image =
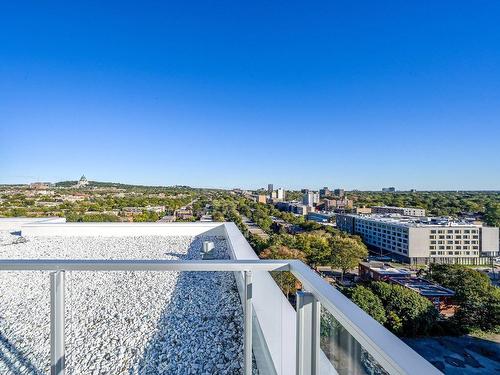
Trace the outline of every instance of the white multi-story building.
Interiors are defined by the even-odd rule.
[[[284,200],[285,198],[285,190],[282,188],[278,188],[277,191],[277,199],[280,200]]]
[[[458,222],[442,218],[424,218],[406,217],[395,215],[375,215],[365,216],[349,214],[342,214],[336,216],[337,228],[361,236],[364,242],[373,249],[379,250],[385,254],[390,253],[395,254],[406,261],[417,263],[437,262],[444,263],[483,264],[491,261],[489,257],[497,256],[499,251],[499,228],[482,226],[465,222]]]

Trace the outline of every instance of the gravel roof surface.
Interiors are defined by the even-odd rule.
[[[242,310],[233,274],[223,272],[66,272],[66,361],[68,374],[239,374],[243,363],[242,342]],[[0,272],[0,374],[40,374],[49,372],[49,335],[50,327],[49,272]],[[162,236],[108,237],[32,237],[23,242],[18,237],[0,234],[0,258],[14,258],[193,259],[198,259],[202,241],[208,239],[215,241],[218,258],[226,258],[226,244],[224,239]]]

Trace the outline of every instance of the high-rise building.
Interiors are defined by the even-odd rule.
[[[396,191],[395,187],[389,187],[385,188],[382,188],[382,192],[394,192]]]
[[[466,222],[457,222],[442,218],[395,217],[388,215],[379,215],[363,216],[351,214],[338,214],[336,218],[337,227],[341,230],[361,236],[364,242],[374,250],[391,253],[406,261],[413,263],[423,263],[434,262],[441,263],[482,264],[491,264],[491,257],[498,256],[499,250],[499,228],[493,227],[486,227]]]
[[[345,190],[343,189],[335,189],[334,191],[334,195],[342,198],[345,194]]]
[[[271,196],[274,189],[273,184],[268,184],[268,192],[269,196]]]
[[[285,192],[283,188],[279,188],[278,187],[276,196],[278,200],[284,200],[285,198]]]
[[[318,203],[319,203],[319,194],[311,191],[309,191],[303,195],[303,204],[307,206],[312,207]]]
[[[319,190],[320,198],[322,198],[327,197],[331,195],[331,192],[328,187],[323,187],[323,188]]]

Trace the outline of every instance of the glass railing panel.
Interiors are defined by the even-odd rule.
[[[382,367],[368,352],[334,317],[329,311],[322,307],[321,312],[320,339],[320,346],[325,358],[321,354],[320,362],[321,374],[357,375],[361,374],[372,375],[383,375],[388,374]]]
[[[50,373],[50,279],[49,272],[33,271],[12,272],[8,271],[0,271],[0,374],[30,374],[38,375]]]

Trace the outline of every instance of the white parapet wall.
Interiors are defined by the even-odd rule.
[[[53,223],[66,223],[66,218],[55,217],[33,218],[15,217],[17,218],[0,218],[0,231],[18,232],[21,231],[21,227],[28,224]]]
[[[62,224],[58,223],[27,223],[21,226],[21,234],[24,236],[100,236],[113,237],[154,235],[173,236],[195,236],[203,234],[206,235],[225,236],[225,232],[223,228],[224,223],[208,223],[204,222],[188,223],[162,223],[156,222],[154,223],[66,223]]]

